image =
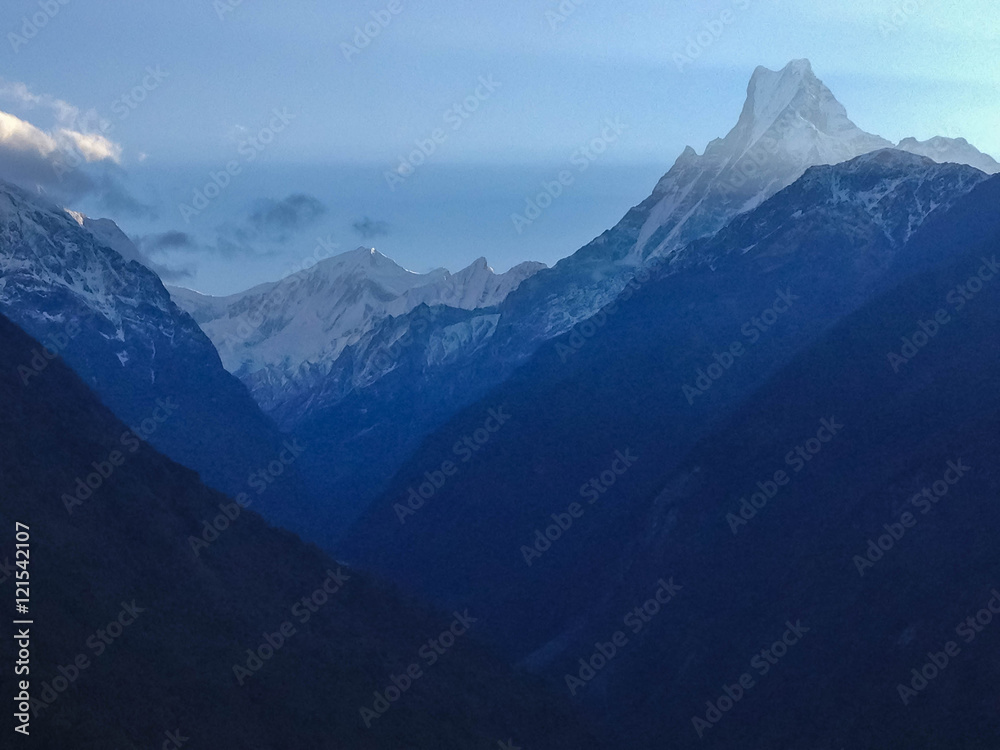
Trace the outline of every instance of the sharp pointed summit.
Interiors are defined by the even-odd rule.
[[[808,60],[793,60],[778,72],[758,66],[748,84],[746,100],[738,124],[725,140],[745,138],[749,147],[757,143],[777,125],[780,131],[769,135],[779,137],[784,151],[818,163],[838,163],[872,150],[892,146],[887,140],[863,131],[849,119],[846,110],[827,86],[816,77]]]
[[[758,137],[764,133],[783,111],[795,104],[797,99],[822,98],[825,93],[836,103],[829,91],[815,75],[808,60],[794,60],[779,71],[773,71],[763,66],[758,66],[753,73],[747,88],[746,100],[737,126],[756,128]]]
[[[759,66],[750,79],[744,104],[736,126],[723,138],[712,141],[700,157],[686,149],[674,166],[658,183],[651,198],[635,209],[647,211],[629,255],[634,262],[655,255],[669,255],[691,240],[717,231],[735,215],[751,209],[799,178],[808,167],[842,162],[894,144],[880,137],[863,131],[849,119],[845,108],[815,74],[808,59],[793,60],[778,72]]]
[[[548,272],[539,275],[511,298],[530,297],[524,307],[534,310],[524,324],[537,335],[550,336],[560,333],[614,299],[633,270],[654,256],[674,261],[691,241],[716,233],[737,215],[753,209],[803,175],[809,167],[839,163],[876,150],[893,147],[893,143],[861,129],[848,118],[845,108],[814,73],[809,60],[793,60],[778,71],[759,66],[752,74],[738,122],[725,137],[712,140],[701,155],[688,145],[646,200],[630,210],[620,222]],[[543,286],[546,282],[563,287],[557,296]]]

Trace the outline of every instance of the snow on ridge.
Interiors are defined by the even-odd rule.
[[[261,370],[279,371],[283,380],[293,381],[300,372],[329,369],[347,346],[356,343],[386,317],[404,315],[420,305],[445,305],[467,310],[495,307],[527,277],[545,267],[539,263],[522,263],[503,274],[496,274],[483,257],[454,274],[442,268],[421,274],[406,269],[374,248],[362,247],[325,259],[306,271],[223,298],[213,297],[184,289],[170,288],[175,303],[194,317],[217,348],[226,368],[249,383],[259,379]]]
[[[990,155],[982,152],[963,138],[951,138],[940,136],[936,136],[924,141],[919,141],[912,137],[902,139],[894,148],[929,158],[938,163],[957,163],[972,166],[990,175],[1000,173],[1000,164]]]

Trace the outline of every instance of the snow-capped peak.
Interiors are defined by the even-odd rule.
[[[348,279],[358,283],[369,282],[377,285],[395,296],[403,294],[408,290],[425,284],[448,273],[443,269],[432,271],[426,274],[420,274],[406,269],[374,248],[362,246],[350,251],[322,260],[313,268],[298,275],[307,277],[311,288],[316,292],[328,285],[336,285]]]
[[[793,60],[778,72],[758,66],[748,84],[745,102],[736,125],[724,138],[713,140],[700,157],[688,146],[669,171],[658,183],[651,198],[636,209],[647,212],[626,262],[633,264],[654,254],[668,255],[691,240],[716,232],[735,215],[750,210],[799,178],[809,166],[838,163],[871,151],[892,146],[891,142],[861,130],[848,117],[845,109],[827,87],[816,77],[808,60]]]
[[[502,274],[496,274],[483,256],[454,275],[442,267],[423,274],[407,270],[374,248],[361,247],[321,261],[313,267],[276,282],[262,284],[246,291],[225,297],[213,297],[178,288],[169,289],[175,302],[193,316],[218,349],[225,367],[243,379],[253,389],[258,382],[293,381],[306,372],[311,376],[330,368],[346,347],[354,343],[386,317],[402,315],[422,304],[450,306],[467,310],[496,306],[527,277],[546,266],[539,263],[523,263]]]
[[[156,274],[143,265],[129,262],[139,258],[135,247],[114,223],[108,220],[93,221],[79,213],[64,210],[45,199],[0,181],[0,308],[30,332],[37,333],[54,320],[74,315],[89,318],[88,328],[108,340],[120,341],[132,364],[144,358],[136,350],[160,334],[171,337],[186,326],[197,331],[176,309]],[[38,304],[38,295],[46,299],[44,306]]]
[[[936,136],[923,142],[911,137],[902,140],[895,148],[912,153],[927,157],[938,163],[956,163],[970,165],[988,174],[995,174],[1000,173],[1000,164],[991,156],[980,151],[972,145],[964,138],[951,138]]]
[[[810,62],[804,59],[790,61],[781,71],[773,71],[760,65],[756,68],[748,84],[746,100],[737,127],[751,130],[751,140],[755,140],[763,135],[786,109],[793,106],[802,110],[814,100],[826,108],[826,114],[846,118],[846,111],[814,74]]]
[[[631,209],[615,227],[604,233],[512,298],[511,303],[523,305],[524,327],[533,336],[555,336],[615,298],[635,268],[653,256],[676,258],[679,251],[698,238],[713,235],[736,217],[750,211],[800,178],[809,167],[842,163],[871,152],[894,148],[894,143],[858,128],[829,88],[816,76],[808,59],[793,60],[778,71],[759,66],[751,75],[738,121],[725,137],[712,140],[701,154],[688,145],[646,200]],[[945,150],[937,139],[936,155],[913,146],[909,149],[939,161],[956,161],[987,171],[986,156],[956,140]]]

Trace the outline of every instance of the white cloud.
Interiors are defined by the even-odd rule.
[[[65,205],[71,205],[85,198],[92,199],[100,208],[116,215],[155,216],[155,210],[135,197],[125,185],[126,174],[121,168],[122,146],[107,137],[109,123],[101,118],[94,109],[85,113],[70,103],[45,94],[34,94],[23,84],[0,80],[0,178],[31,190],[46,193],[50,199]]]
[[[52,156],[59,148],[56,140],[35,126],[15,116],[0,110],[0,148],[11,149],[20,152],[28,153],[33,152],[42,157]]]
[[[88,162],[93,162],[109,160],[119,164],[121,159],[122,147],[97,133],[86,134],[67,129],[60,129],[56,136],[69,142],[84,158]]]
[[[93,109],[84,114],[76,106],[50,95],[32,93],[24,83],[8,81],[0,78],[0,99],[11,100],[26,110],[44,109],[50,112],[56,126],[47,131],[13,114],[0,110],[4,124],[0,130],[0,147],[17,148],[22,151],[33,147],[40,156],[51,157],[57,150],[65,153],[55,155],[71,162],[78,161],[73,154],[88,162],[110,161],[120,165],[122,153],[122,147],[105,136],[107,124]]]

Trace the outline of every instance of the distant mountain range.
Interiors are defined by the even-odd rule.
[[[701,747],[703,735],[725,747],[907,748],[931,738],[937,746],[963,735],[969,747],[991,748],[1000,738],[993,724],[995,670],[972,653],[994,641],[965,645],[954,628],[989,600],[1000,563],[991,540],[1000,526],[994,499],[1000,486],[997,321],[1000,314],[1000,177],[895,151],[880,151],[837,166],[811,168],[799,181],[690,250],[703,261],[651,277],[591,326],[580,326],[544,347],[510,378],[461,411],[424,442],[340,545],[345,557],[437,602],[473,599],[487,613],[490,635],[515,660],[571,691],[583,714],[608,713],[617,747]],[[970,654],[908,712],[897,689],[951,638]],[[498,405],[511,417],[456,474],[436,483],[437,471]],[[776,666],[750,660],[800,621],[811,633]],[[756,687],[729,715],[712,706],[746,671]],[[583,664],[620,629],[629,641],[603,670]],[[682,587],[667,607],[649,604],[664,578]],[[942,474],[959,458],[973,469],[949,491]],[[900,538],[899,516],[909,509],[919,521]],[[876,564],[861,577],[855,555]],[[647,615],[627,617],[647,602]]]
[[[311,486],[331,503],[313,523],[339,536],[423,439],[461,408],[506,379],[542,345],[614,301],[644,264],[670,269],[703,259],[691,255],[706,252],[696,240],[711,236],[799,179],[810,167],[841,162],[894,145],[857,127],[806,60],[795,60],[778,72],[759,67],[753,73],[737,124],[725,138],[713,140],[700,156],[689,146],[648,196],[611,229],[550,269],[522,265],[498,278],[463,270],[480,289],[483,279],[511,279],[491,295],[439,294],[443,271],[425,277],[405,272],[390,261],[360,248],[283,282],[292,292],[272,284],[216,301],[173,289],[175,301],[194,315],[222,353],[225,366],[244,381],[260,404],[283,428],[303,435],[316,448],[302,463]],[[924,143],[906,138],[899,148],[945,163],[971,164],[987,172],[1000,171],[1000,165],[961,139],[936,138]],[[243,338],[232,334],[252,313],[260,319]],[[407,431],[397,430],[396,419],[406,419]],[[926,202],[924,212],[939,205]],[[383,273],[394,281],[378,281]]]
[[[346,747],[495,747],[514,734],[526,747],[695,748],[705,740],[740,748],[944,747],[996,748],[998,694],[988,634],[964,641],[954,626],[992,595],[1000,482],[997,324],[1000,317],[1000,164],[961,138],[889,141],[860,129],[804,59],[779,70],[755,69],[735,127],[700,153],[688,146],[648,195],[611,228],[551,268],[528,262],[497,275],[482,258],[460,272],[411,273],[372,248],[357,248],[280,280],[222,298],[164,285],[117,225],[58,208],[13,186],[0,185],[0,388],[13,407],[0,415],[0,440],[13,468],[0,470],[0,516],[37,519],[51,576],[82,561],[46,606],[54,630],[43,663],[55,667],[91,629],[89,591],[108,601],[141,596],[157,610],[186,613],[183,623],[159,613],[137,656],[142,669],[107,663],[121,685],[61,699],[54,728],[84,732],[94,747],[137,746],[160,723],[186,718],[213,746],[290,747]],[[309,646],[234,698],[225,684],[231,651],[239,656],[293,593],[334,565],[334,555],[359,583],[309,630]],[[356,707],[458,609],[479,618],[466,650],[372,733],[359,729]],[[951,638],[963,644],[943,677],[903,702],[899,687]],[[137,454],[98,492],[87,492],[85,476],[127,438]],[[217,544],[203,523],[231,498],[254,503]],[[762,667],[753,658],[782,637],[786,654]],[[217,673],[188,695],[193,660]],[[257,514],[321,546],[322,552],[268,526]],[[570,717],[601,717],[595,730],[566,727]],[[138,685],[147,672],[165,676],[150,695]],[[215,726],[197,703],[228,708]],[[204,650],[184,651],[189,627]]]
[[[407,271],[373,248],[361,248],[332,257],[279,282],[260,285],[245,292],[217,299],[180,288],[170,288],[174,301],[193,316],[217,346],[225,367],[243,380],[263,407],[271,412],[311,388],[328,375],[345,348],[358,343],[364,335],[390,316],[402,316],[420,305],[444,305],[464,310],[493,307],[503,301],[522,281],[546,266],[529,261],[496,275],[483,257],[454,275],[442,268],[423,275]]]
[[[577,328],[542,348],[509,378],[461,411],[421,445],[342,543],[344,556],[426,595],[447,600],[487,591],[491,622],[519,659],[562,635],[581,601],[592,601],[584,588],[634,542],[627,522],[637,503],[691,450],[695,443],[833,325],[880,294],[908,262],[907,250],[936,204],[944,212],[988,178],[976,169],[885,149],[835,166],[811,167],[801,179],[711,237],[692,244],[688,264],[666,267],[651,275],[598,326]],[[544,559],[544,576],[522,559],[521,548],[571,502],[581,500],[581,486],[607,469],[616,451],[628,448],[639,458],[575,534],[560,542],[558,553]],[[502,404],[511,415],[510,424],[428,500],[415,519],[400,524],[397,509],[442,461],[453,456],[452,445],[475,430],[487,409]],[[530,623],[522,621],[524,611],[533,612]]]
[[[211,297],[173,286],[166,292],[133,244],[112,222],[65,212],[11,187],[2,192],[8,242],[0,246],[0,309],[42,341],[72,325],[83,331],[64,347],[67,359],[123,419],[141,422],[167,395],[182,400],[192,419],[169,421],[150,440],[173,458],[200,471],[209,484],[232,493],[245,491],[253,473],[273,461],[290,433],[310,446],[260,500],[301,532],[327,544],[342,535],[424,439],[459,410],[504,381],[542,346],[621,296],[637,271],[649,265],[666,274],[710,260],[711,243],[702,242],[800,179],[810,167],[837,163],[892,147],[890,142],[859,129],[805,60],[795,60],[779,71],[754,70],[737,124],[725,138],[713,140],[701,156],[688,146],[649,196],[609,230],[551,269],[529,261],[497,275],[482,258],[454,275],[443,269],[420,275],[406,270],[372,248],[360,248],[322,261],[287,278],[226,297]],[[990,174],[1000,166],[962,139],[935,138],[925,142],[905,138],[897,148],[943,163],[963,163]],[[883,208],[883,229],[908,234],[929,210],[953,197],[943,193],[893,216]]]

